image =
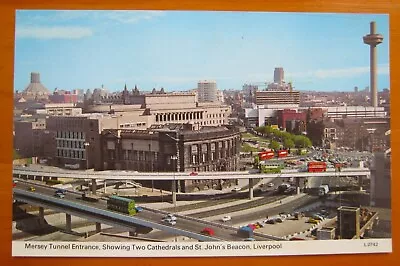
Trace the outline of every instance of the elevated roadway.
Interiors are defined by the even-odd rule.
[[[307,172],[300,172],[296,170],[284,170],[280,173],[276,174],[268,174],[258,173],[252,174],[246,171],[230,172],[200,172],[195,175],[185,172],[169,172],[147,173],[141,173],[134,171],[123,171],[119,170],[105,171],[96,171],[92,172],[79,170],[69,170],[59,169],[55,170],[39,169],[35,169],[27,167],[13,166],[13,176],[29,176],[65,178],[84,179],[95,179],[118,180],[176,180],[225,179],[243,179],[266,178],[288,178],[292,177],[296,178],[309,177],[311,176],[318,177],[365,176],[370,176],[370,170],[366,168],[345,168],[338,172],[333,169],[329,169],[325,172],[317,172],[313,173]]]
[[[106,201],[102,200],[95,202],[89,202],[82,200],[81,193],[70,191],[66,193],[65,198],[61,199],[54,196],[55,188],[39,185],[34,185],[20,181],[14,189],[14,199],[34,205],[42,207],[42,211],[39,211],[39,215],[43,218],[43,207],[66,213],[66,224],[67,230],[71,230],[71,215],[81,217],[95,222],[123,228],[129,231],[133,231],[136,227],[140,226],[158,229],[173,235],[180,235],[185,236],[203,241],[239,241],[244,239],[237,235],[237,228],[233,227],[205,221],[191,217],[179,216],[178,217],[176,226],[169,226],[162,223],[161,220],[167,213],[161,211],[144,208],[144,210],[134,216],[130,216],[120,213],[108,210],[106,205]],[[266,235],[258,234],[255,238],[260,241],[282,240],[280,238]],[[200,231],[206,227],[210,227],[214,229],[215,233],[213,237],[201,235]],[[35,187],[35,192],[29,191],[31,186]]]

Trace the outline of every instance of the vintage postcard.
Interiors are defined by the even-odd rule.
[[[163,11],[17,10],[15,38],[13,195],[12,256],[89,257],[169,257],[258,256],[369,253],[387,253],[392,251],[389,45],[389,16],[382,14],[351,14]]]

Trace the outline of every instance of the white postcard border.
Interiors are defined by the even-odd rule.
[[[71,242],[49,241],[12,241],[12,256],[19,257],[214,257],[247,256],[271,256],[294,255],[313,255],[336,254],[379,253],[392,253],[392,239],[362,239],[360,240],[329,240],[307,241],[281,241],[277,242],[273,241],[233,242],[188,242],[184,243],[168,242]]]

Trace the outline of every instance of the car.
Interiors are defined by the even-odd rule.
[[[57,194],[57,193],[61,194],[65,194],[66,192],[66,190],[64,189],[58,189],[54,192]]]
[[[232,190],[232,192],[239,192],[240,190],[240,188],[238,187],[234,187]]]
[[[196,172],[192,172],[188,175],[193,176],[197,176],[199,174]]]
[[[274,184],[272,183],[268,183],[267,186],[270,187],[274,187]]]
[[[176,221],[174,220],[173,220],[166,218],[167,219],[162,219],[162,222],[166,224],[174,226],[172,225],[176,225]]]
[[[319,220],[313,219],[314,218],[309,218],[307,221],[307,223],[318,224]]]
[[[171,214],[167,214],[163,219],[171,219],[172,221],[176,221],[177,219],[175,215]]]
[[[325,218],[324,217],[318,214],[314,214],[312,217],[313,219],[321,221]]]
[[[232,219],[231,216],[224,216],[224,218],[223,216],[221,220],[224,222],[230,221]]]
[[[142,212],[143,210],[143,208],[138,206],[135,207],[137,213],[138,212]]]
[[[276,220],[275,221],[278,223],[282,223],[283,221],[283,219],[279,217],[278,217],[274,219]]]
[[[276,222],[276,220],[274,219],[270,219],[266,220],[266,223],[269,224],[275,224]]]
[[[36,190],[35,187],[32,186],[28,188],[29,191],[34,192]]]
[[[65,195],[61,193],[56,193],[55,196],[59,198],[65,198]]]
[[[214,230],[211,228],[206,227],[206,228],[203,229],[200,233],[204,235],[210,236],[214,236],[215,234]]]

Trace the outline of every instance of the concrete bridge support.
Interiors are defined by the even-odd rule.
[[[96,223],[96,233],[100,233],[101,231],[101,223],[97,222]]]
[[[92,193],[95,194],[96,194],[97,187],[96,180],[97,179],[92,179],[91,188]]]
[[[44,208],[43,207],[39,207],[39,217],[42,222],[44,219]]]
[[[300,193],[300,178],[295,178],[296,182],[296,194],[299,195]]]
[[[363,188],[363,177],[361,176],[358,177],[358,182],[359,190],[361,191]]]
[[[72,230],[71,219],[71,215],[67,213],[66,214],[66,230],[67,232],[71,232]]]
[[[253,185],[254,187],[254,183],[253,179],[250,178],[249,181],[249,200],[252,200],[254,196],[254,190]]]

